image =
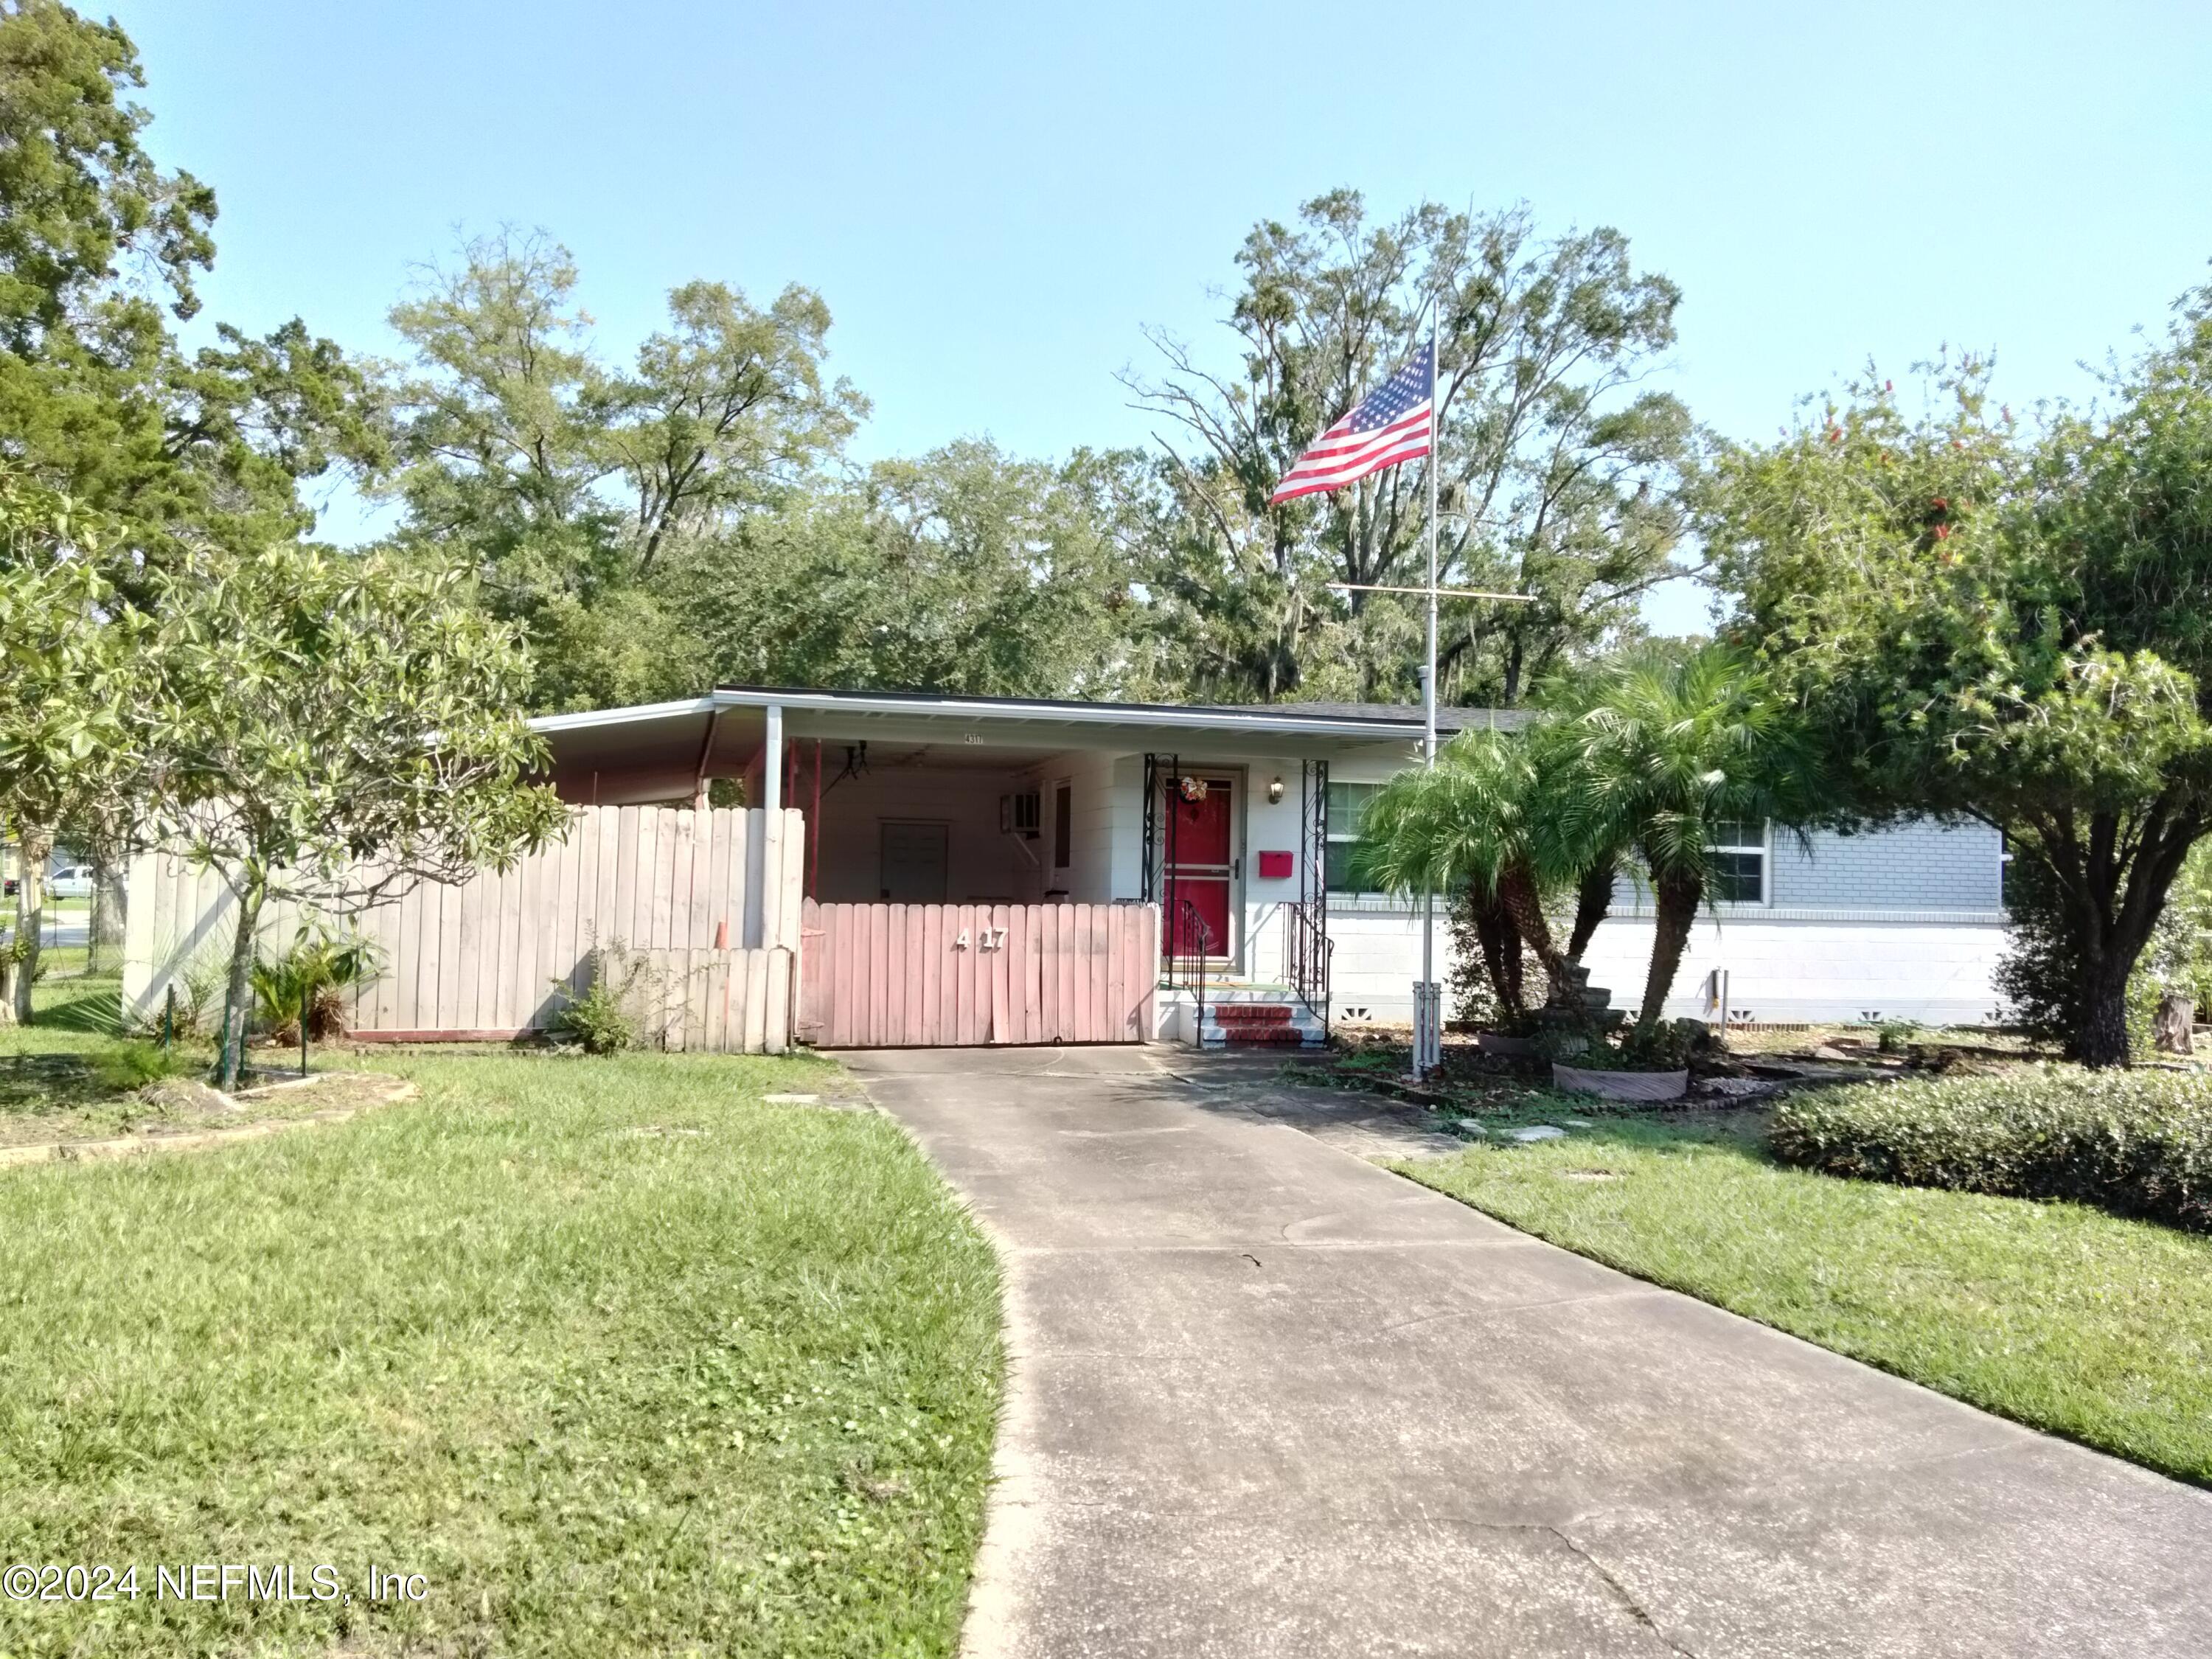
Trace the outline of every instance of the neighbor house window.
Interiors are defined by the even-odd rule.
[[[1061,780],[1056,786],[1054,795],[1054,865],[1056,869],[1066,869],[1072,863],[1072,782]]]
[[[1768,835],[1763,821],[1724,821],[1715,825],[1709,845],[1711,875],[1708,895],[1712,901],[1753,903],[1765,902]]]
[[[1356,854],[1361,844],[1360,827],[1366,808],[1382,785],[1331,781],[1328,787],[1328,836],[1325,852],[1326,885],[1329,892],[1352,894],[1382,890],[1373,883],[1356,872]]]

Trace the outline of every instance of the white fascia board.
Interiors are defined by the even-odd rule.
[[[1033,723],[1111,726],[1127,728],[1188,730],[1224,735],[1241,733],[1285,736],[1328,736],[1386,743],[1421,737],[1422,723],[1352,720],[1336,717],[1287,715],[1260,707],[1249,713],[1152,707],[980,702],[956,698],[932,702],[805,692],[720,691],[711,700],[725,707],[762,708],[771,706],[827,713],[927,720],[957,719],[1018,725]],[[696,705],[664,705],[671,711]]]
[[[720,705],[714,696],[532,718],[528,723],[532,730],[542,732],[561,732],[629,725],[697,714],[709,714]]]

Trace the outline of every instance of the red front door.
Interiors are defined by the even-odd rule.
[[[1162,936],[1170,956],[1196,952],[1218,960],[1232,955],[1233,943],[1231,929],[1233,866],[1232,781],[1193,773],[1169,778],[1164,786],[1162,842],[1165,860],[1163,887],[1167,912]]]

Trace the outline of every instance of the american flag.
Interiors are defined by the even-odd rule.
[[[1334,489],[1383,468],[1431,453],[1433,410],[1431,351],[1423,349],[1404,367],[1321,436],[1293,465],[1269,498],[1271,504],[1299,495]]]

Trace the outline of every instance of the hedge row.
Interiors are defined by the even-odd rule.
[[[1784,1162],[1844,1176],[2021,1197],[2079,1200],[2115,1212],[2212,1232],[2212,1076],[2167,1071],[2087,1071],[2070,1066],[2037,1065],[2002,1074],[1863,1085],[1790,1097],[1778,1109],[1769,1130],[1771,1150]]]

